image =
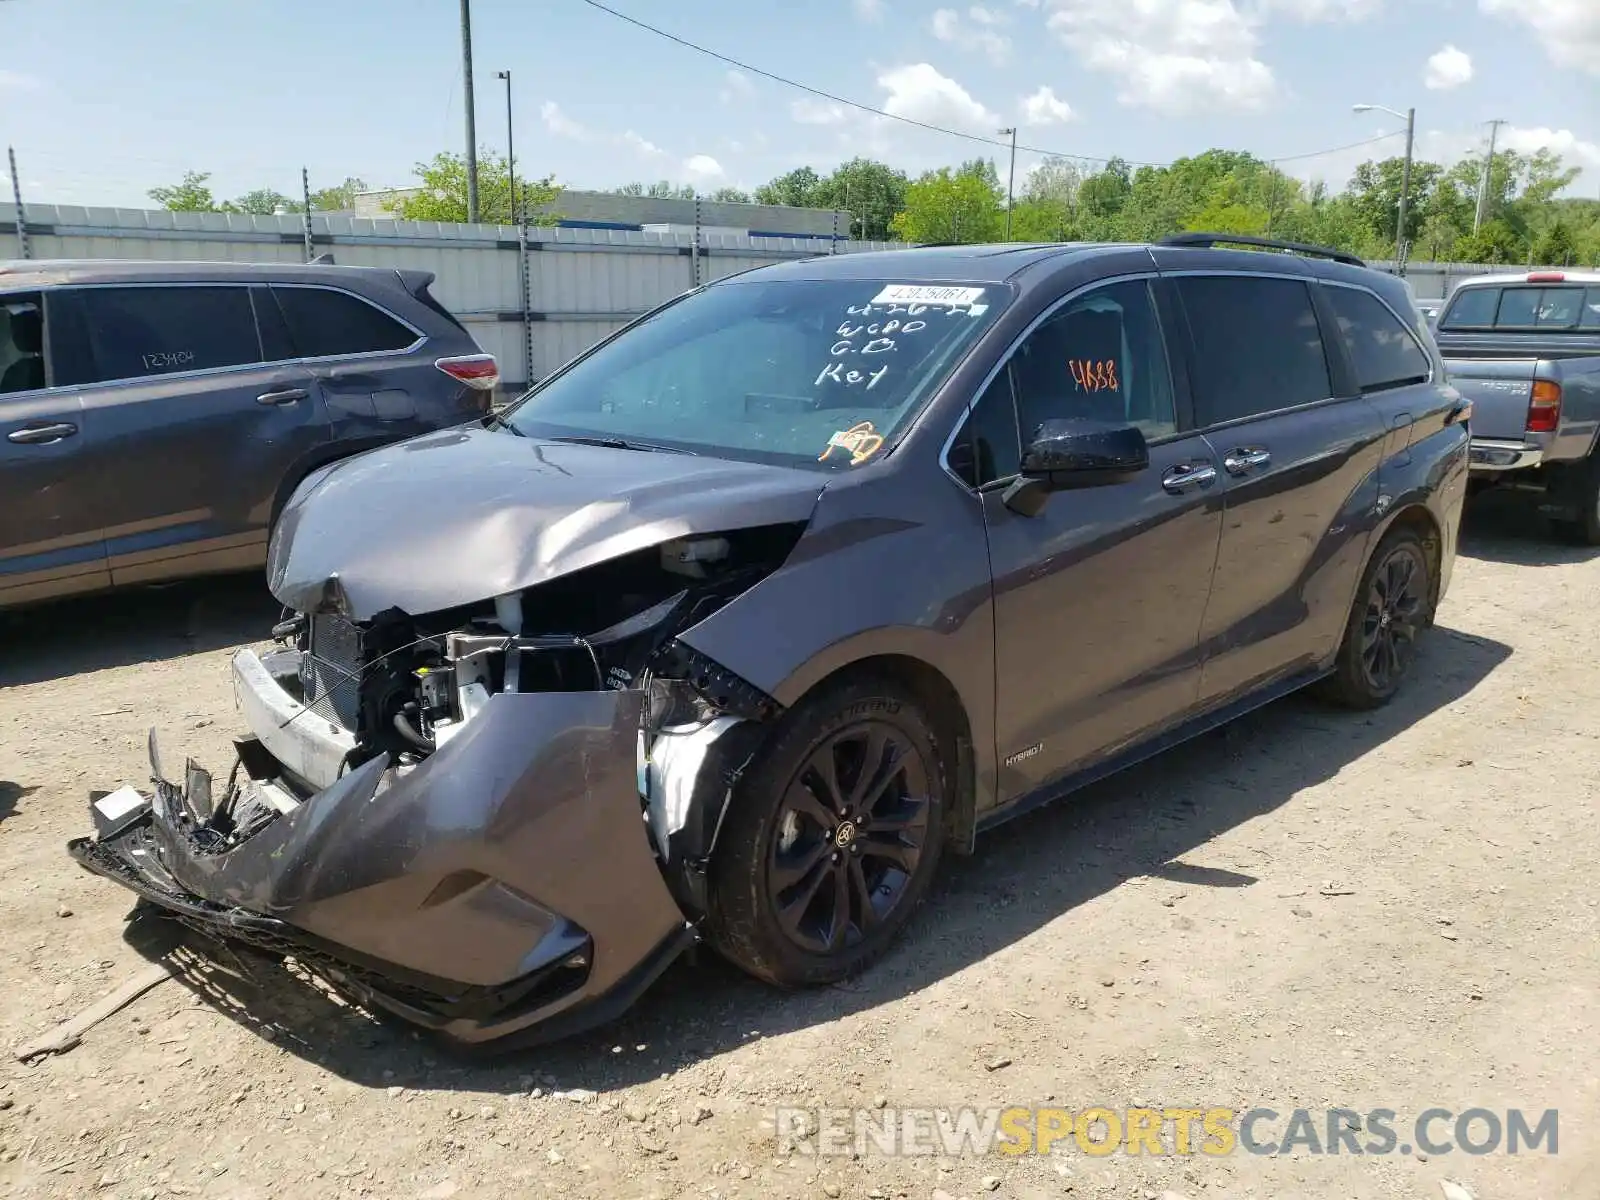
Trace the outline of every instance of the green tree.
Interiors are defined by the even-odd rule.
[[[1561,220],[1555,219],[1532,243],[1532,254],[1535,265],[1566,266],[1572,263],[1578,248],[1574,235]]]
[[[802,166],[755,188],[755,201],[760,204],[796,207],[819,207],[816,194],[821,181],[816,171],[808,166]]]
[[[965,243],[997,241],[1003,229],[1002,198],[993,164],[984,160],[975,160],[955,169],[947,167],[925,173],[907,186],[904,209],[893,218],[891,226],[897,236],[907,241]]]
[[[341,184],[311,192],[311,207],[313,211],[339,211],[354,208],[356,193],[368,191],[367,184],[361,178],[351,176],[345,179]]]
[[[895,215],[904,207],[908,180],[904,173],[883,163],[857,156],[836,168],[827,178],[819,180],[810,191],[811,206],[846,212],[849,216],[849,235],[864,240],[889,240],[892,236],[891,226]]]
[[[1132,192],[1131,170],[1127,162],[1114,157],[1098,172],[1083,180],[1077,192],[1078,211],[1094,237],[1110,236],[1110,224],[1120,216]]]
[[[269,215],[277,211],[280,207],[289,212],[299,211],[302,206],[281,193],[269,188],[258,188],[239,197],[232,203],[231,208],[239,212],[262,215]]]
[[[751,202],[750,194],[736,187],[730,186],[724,186],[717,189],[705,198],[713,202],[746,204]]]
[[[186,171],[178,184],[149,189],[148,196],[166,209],[172,211],[192,211],[207,212],[218,211],[218,206],[208,183],[210,176],[209,172]]]
[[[1467,236],[1459,242],[1457,250],[1460,261],[1489,264],[1510,264],[1522,261],[1525,254],[1525,244],[1508,222],[1500,217],[1484,223],[1478,232]]]
[[[467,218],[467,171],[464,155],[441,151],[429,162],[416,164],[415,171],[422,183],[419,193],[390,202],[387,209],[402,218],[443,222],[465,222]],[[484,148],[478,155],[478,194],[480,222],[514,223],[511,200],[511,178],[506,158]],[[532,224],[552,224],[559,218],[550,209],[562,191],[552,176],[530,181],[519,175],[516,180],[517,200]]]
[[[1404,159],[1390,158],[1380,162],[1366,161],[1356,168],[1347,192],[1366,233],[1379,242],[1387,239],[1392,247],[1399,215],[1399,202],[1404,174]],[[1440,164],[1426,161],[1413,161],[1407,207],[1406,239],[1415,242],[1432,215],[1432,201],[1445,170]]]

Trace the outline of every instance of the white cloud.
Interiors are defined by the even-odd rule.
[[[34,91],[42,88],[42,81],[35,76],[17,71],[0,68],[0,90],[29,91]]]
[[[591,140],[593,134],[586,127],[571,118],[553,101],[545,101],[541,106],[540,112],[542,121],[547,129],[556,136],[583,141]]]
[[[885,14],[883,0],[853,0],[853,7],[858,17],[862,20],[870,22],[877,22],[882,20]]]
[[[790,109],[792,119],[801,124],[818,125],[835,125],[843,123],[850,115],[851,110],[844,105],[835,102],[806,97],[791,102]]]
[[[1382,5],[1382,0],[1260,0],[1259,9],[1262,13],[1280,12],[1286,15],[1306,21],[1317,21],[1362,20],[1377,13]]]
[[[735,69],[730,69],[724,75],[724,86],[719,93],[719,98],[722,103],[729,104],[748,98],[754,93],[754,86],[747,74]]]
[[[1023,99],[1021,108],[1023,116],[1023,124],[1030,126],[1042,126],[1070,121],[1074,115],[1069,105],[1056,96],[1052,88],[1046,85],[1040,87],[1037,91]]]
[[[1011,39],[994,28],[1007,20],[1002,14],[979,6],[972,6],[966,20],[954,9],[940,8],[931,15],[930,26],[935,37],[942,41],[962,48],[981,52],[997,65],[1005,62],[1011,52]]]
[[[647,157],[658,157],[664,155],[665,151],[636,132],[630,129],[624,132],[618,139],[619,143],[634,150],[641,155]]]
[[[1550,58],[1558,64],[1582,69],[1600,75],[1600,4],[1593,0],[1478,0],[1482,12],[1520,21],[1528,25],[1540,40]]]
[[[682,167],[686,175],[696,182],[701,182],[720,179],[725,175],[724,169],[715,158],[704,154],[696,154],[684,160]]]
[[[1277,90],[1272,71],[1254,55],[1258,45],[1255,20],[1242,13],[1233,0],[1051,0],[1048,27],[1091,68],[1120,77],[1122,85],[1117,97],[1124,103],[1175,115],[1192,111],[1199,106],[1232,110],[1259,109]]]
[[[1557,130],[1546,127],[1528,127],[1506,126],[1501,129],[1496,148],[1510,149],[1522,154],[1529,154],[1542,149],[1552,150],[1571,165],[1594,167],[1600,166],[1600,144],[1581,138],[1570,129]]]
[[[891,115],[931,124],[962,129],[992,129],[1001,119],[979,102],[958,83],[924,62],[892,68],[879,75],[877,83],[888,93],[882,108]]]
[[[1443,48],[1428,58],[1424,75],[1425,87],[1435,90],[1447,90],[1464,85],[1473,78],[1473,64],[1470,56],[1451,44],[1446,44]]]

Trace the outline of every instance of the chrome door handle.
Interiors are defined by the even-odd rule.
[[[70,423],[62,422],[21,428],[6,435],[9,442],[20,444],[50,444],[78,434],[78,427]]]
[[[308,397],[307,389],[300,388],[285,388],[264,393],[257,396],[257,403],[264,405],[285,405],[295,403]]]
[[[1263,448],[1237,448],[1227,453],[1223,460],[1225,469],[1232,475],[1243,475],[1254,469],[1268,465],[1271,461],[1269,452]]]
[[[1168,469],[1162,479],[1162,487],[1169,492],[1176,494],[1211,485],[1215,481],[1217,474],[1215,467],[1206,461],[1198,463],[1180,464]]]

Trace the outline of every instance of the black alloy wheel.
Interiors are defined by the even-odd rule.
[[[1409,542],[1403,542],[1390,550],[1371,577],[1361,629],[1361,661],[1366,680],[1374,692],[1390,691],[1405,674],[1414,655],[1427,603],[1427,567],[1419,546]]]
[[[926,702],[897,680],[866,675],[827,685],[786,713],[736,788],[709,865],[707,940],[736,965],[766,981],[791,988],[836,982],[861,971],[889,947],[927,891],[940,859],[953,777],[954,735],[932,715]]]
[[[890,724],[863,720],[830,737],[806,758],[783,795],[769,850],[767,875],[769,898],[781,928],[801,949],[818,954],[831,954],[856,944],[891,915],[915,876],[929,830],[930,772],[919,751]]]

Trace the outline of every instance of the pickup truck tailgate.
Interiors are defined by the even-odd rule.
[[[1472,404],[1471,429],[1473,437],[1521,441],[1524,436],[1537,359],[1452,359],[1446,358],[1445,365],[1449,381]]]

